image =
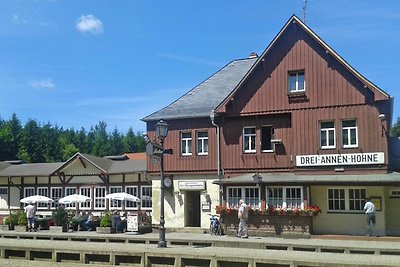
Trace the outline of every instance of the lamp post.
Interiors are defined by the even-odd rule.
[[[164,181],[164,168],[163,164],[164,164],[163,160],[164,152],[164,140],[166,137],[168,133],[168,124],[162,120],[160,120],[156,125],[156,135],[157,137],[160,141],[162,152],[160,156],[160,189],[160,216],[159,237],[158,246],[159,248],[163,247],[167,247],[167,244],[165,238],[165,228],[164,223],[165,225],[164,212],[164,199],[165,191],[164,193],[165,188]]]

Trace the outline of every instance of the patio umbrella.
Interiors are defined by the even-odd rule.
[[[91,198],[84,195],[74,194],[73,195],[69,195],[62,198],[57,201],[61,204],[71,204],[84,203],[88,201],[91,201]]]
[[[107,194],[105,197],[105,198],[118,200],[125,201],[123,200],[130,201],[139,201],[141,200],[137,197],[133,195],[123,192],[118,192],[120,193],[115,193]]]
[[[20,202],[23,203],[49,203],[54,201],[52,199],[45,196],[39,195],[34,195],[32,196],[26,197],[21,199]]]

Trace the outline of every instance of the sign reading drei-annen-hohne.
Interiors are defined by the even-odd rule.
[[[384,152],[375,152],[373,153],[362,153],[340,154],[333,154],[311,155],[296,155],[296,166],[314,166],[351,165],[379,164],[384,164]]]

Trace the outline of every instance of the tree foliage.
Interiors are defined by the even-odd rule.
[[[20,121],[14,113],[10,120],[5,120],[0,117],[0,161],[21,159],[31,163],[48,162],[61,162],[66,160],[72,156],[77,152],[85,153],[101,157],[109,155],[120,155],[124,153],[142,152],[145,151],[145,140],[141,134],[135,134],[131,127],[126,134],[119,133],[117,127],[110,133],[107,132],[107,124],[103,121],[101,121],[87,132],[83,127],[79,130],[69,129],[64,129],[48,122],[42,126],[33,119],[28,120],[25,125],[22,126]]]
[[[400,137],[400,117],[398,117],[397,120],[392,126],[390,130],[390,136],[393,137]]]

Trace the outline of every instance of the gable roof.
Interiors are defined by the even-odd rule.
[[[326,52],[330,54],[351,73],[364,84],[367,88],[371,90],[379,93],[388,98],[391,96],[385,92],[377,86],[367,79],[356,70],[348,63],[337,53],[329,46],[316,34],[305,24],[300,20],[297,16],[293,15],[284,26],[265,50],[262,54],[252,66],[250,70],[248,71],[240,82],[226,97],[218,106],[215,110],[218,112],[219,109],[228,103],[230,99],[234,96],[244,82],[251,76],[253,72],[257,67],[264,60],[268,63],[267,57],[273,46],[274,46],[278,39],[280,39],[290,25],[295,22],[299,26],[307,33],[317,42],[321,45]]]
[[[202,117],[208,117],[211,113],[226,97],[238,85],[241,80],[257,60],[257,58],[246,58],[232,61],[184,95],[166,107],[142,119],[144,122],[165,119],[176,119]]]

